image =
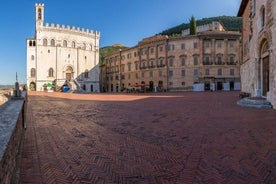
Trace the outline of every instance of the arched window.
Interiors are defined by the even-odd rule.
[[[67,47],[67,41],[65,39],[63,42],[63,47]]]
[[[34,55],[32,55],[31,58],[31,60],[34,60]]]
[[[31,77],[35,77],[36,76],[36,72],[35,68],[31,68]]]
[[[48,77],[53,77],[54,76],[54,72],[53,68],[50,68],[48,71]]]
[[[36,42],[34,41],[32,41],[32,46],[36,46]]]
[[[42,11],[39,7],[38,12],[38,19],[41,19],[42,17]]]
[[[84,75],[85,78],[88,78],[89,77],[88,72],[88,70],[86,68]]]
[[[72,44],[72,48],[75,48],[76,46],[75,42],[73,40]]]
[[[53,39],[51,39],[51,46],[55,46],[55,40]]]
[[[86,47],[86,44],[84,42],[83,44],[83,48],[85,51]]]
[[[47,46],[47,39],[45,39],[47,38],[43,39],[43,45],[46,46]]]
[[[93,50],[93,46],[94,45],[90,44],[90,50]]]
[[[29,46],[33,46],[32,41],[29,41]]]

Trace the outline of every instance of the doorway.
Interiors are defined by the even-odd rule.
[[[265,56],[267,57],[263,58],[263,68],[262,73],[263,77],[262,84],[262,92],[263,96],[267,96],[267,92],[269,91],[269,56]]]
[[[67,81],[71,81],[71,77],[72,77],[71,73],[66,73],[66,79]]]

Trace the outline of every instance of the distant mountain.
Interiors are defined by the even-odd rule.
[[[217,16],[219,17],[214,17],[199,19],[201,20],[196,20],[197,26],[208,24],[212,22],[213,21],[218,21],[223,24],[226,30],[229,31],[241,31],[242,23],[242,21],[241,17],[227,16]],[[183,23],[179,25],[168,29],[159,34],[171,36],[181,34],[181,31],[189,28],[190,27],[190,23]]]
[[[104,58],[108,55],[118,51],[121,49],[122,50],[129,48],[121,44],[115,44],[111,46],[108,46],[100,48],[100,65],[103,64],[104,60]]]
[[[0,89],[6,89],[13,88],[15,86],[13,85],[0,85]]]

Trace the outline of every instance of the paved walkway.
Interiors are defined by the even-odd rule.
[[[112,184],[117,183],[158,184],[177,183],[181,184],[198,183],[215,183],[259,184],[264,183],[269,184],[276,183],[276,110],[248,108],[237,106],[238,92],[206,92],[202,93],[191,93],[140,95],[113,95],[109,94],[89,95],[54,93],[30,93],[28,101],[27,121],[28,125],[23,142],[22,161],[20,179],[20,183],[59,183],[79,183]]]

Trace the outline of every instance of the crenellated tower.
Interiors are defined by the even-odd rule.
[[[36,18],[36,29],[41,26],[43,26],[44,18],[44,4],[38,3],[37,2],[35,6]]]

